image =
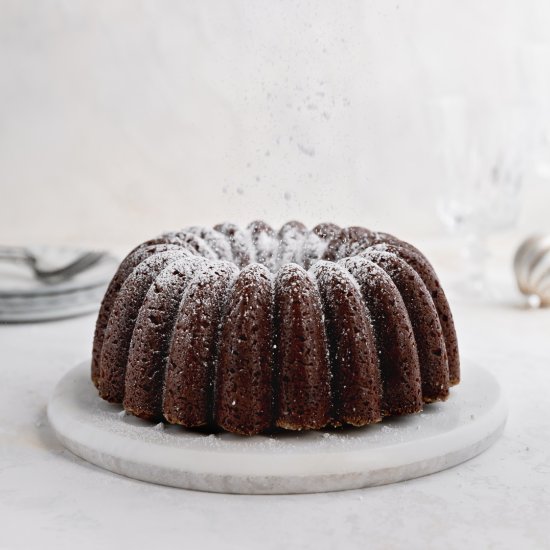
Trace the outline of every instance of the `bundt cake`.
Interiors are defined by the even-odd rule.
[[[245,230],[227,222],[211,228],[191,227],[142,243],[125,257],[107,290],[98,315],[93,346],[91,377],[103,400],[122,404],[126,411],[141,418],[177,424],[187,427],[249,435],[281,430],[315,430],[330,426],[361,426],[380,421],[385,416],[418,413],[425,403],[447,399],[449,387],[459,382],[460,372],[457,339],[448,303],[431,263],[413,246],[390,235],[358,227],[341,228],[327,222],[308,230],[301,222],[288,222],[278,232],[263,221],[254,221]]]

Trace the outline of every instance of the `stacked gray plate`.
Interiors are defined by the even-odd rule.
[[[105,290],[119,263],[115,257],[107,254],[98,263],[69,280],[54,284],[50,284],[37,280],[28,266],[8,261],[0,261],[0,322],[24,322],[49,320],[80,315],[97,311]],[[32,252],[48,265],[61,267],[69,263],[83,253],[82,249],[63,247],[37,246],[32,248]]]

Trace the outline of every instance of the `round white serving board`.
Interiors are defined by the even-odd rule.
[[[498,439],[505,425],[507,410],[498,382],[487,370],[467,364],[463,370],[463,382],[453,389],[447,401],[426,406],[423,412],[412,416],[389,418],[378,424],[363,428],[245,437],[230,434],[206,435],[188,431],[178,426],[150,423],[125,414],[120,406],[109,404],[100,399],[89,377],[89,363],[84,363],[68,372],[59,382],[49,402],[48,417],[59,439],[72,452],[90,462],[113,472],[141,480],[181,488],[226,493],[259,494],[308,493],[352,489],[391,483],[427,475],[456,465],[477,455],[489,447]]]

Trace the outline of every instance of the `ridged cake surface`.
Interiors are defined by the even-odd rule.
[[[122,261],[106,292],[97,318],[90,375],[103,400],[122,404],[126,411],[139,417],[213,432],[222,430],[247,435],[286,430],[316,430],[331,426],[362,426],[381,421],[385,416],[417,413],[425,403],[447,399],[450,387],[460,381],[460,365],[457,340],[450,308],[432,265],[417,248],[391,235],[357,227],[342,228],[327,222],[310,229],[298,221],[288,222],[277,231],[263,221],[254,221],[244,229],[227,222],[211,228],[194,226],[164,234],[137,247]]]

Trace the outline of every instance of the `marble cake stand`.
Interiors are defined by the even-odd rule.
[[[84,363],[68,372],[59,382],[49,402],[48,411],[49,420],[59,439],[70,451],[88,461],[113,472],[141,480],[181,488],[226,493],[259,494],[308,493],[351,489],[386,484],[427,475],[456,465],[477,455],[492,445],[500,436],[506,421],[506,406],[497,380],[486,369],[468,364],[463,368],[463,382],[452,390],[448,402],[428,405],[422,413],[412,416],[387,419],[380,424],[358,429],[336,430],[245,438],[229,434],[205,435],[187,431],[177,426],[149,423],[125,414],[121,407],[109,404],[100,399],[89,378],[89,363]]]

